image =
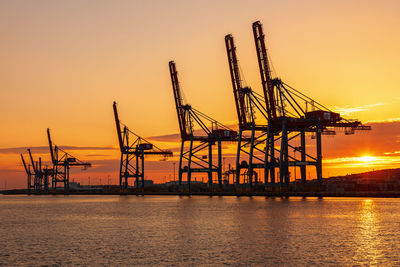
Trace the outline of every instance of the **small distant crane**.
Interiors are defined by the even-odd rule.
[[[46,167],[42,168],[42,161],[40,157],[38,161],[34,161],[31,151],[31,149],[27,149],[31,163],[31,164],[27,165],[22,154],[21,153],[21,157],[25,170],[27,174],[27,187],[28,191],[32,191],[32,188],[34,192],[47,191],[49,190],[49,179],[52,175],[53,170]],[[31,172],[31,165],[33,170]],[[32,181],[32,177],[33,179],[33,184]]]
[[[33,159],[32,154],[30,149],[28,149],[29,156],[30,158],[34,173],[34,189],[35,191],[39,191],[42,189],[43,183],[42,162],[40,156],[38,161],[35,162]]]
[[[34,175],[31,170],[31,164],[27,165],[24,159],[23,154],[20,154],[23,165],[27,175],[27,190],[30,191],[35,188],[34,187],[32,184],[32,175]]]
[[[129,183],[128,178],[135,178],[135,184],[137,189],[140,188],[144,190],[145,183],[144,178],[144,160],[145,156],[156,155],[161,155],[164,159],[173,155],[171,151],[167,150],[163,150],[131,131],[130,131],[128,127],[120,122],[117,109],[117,104],[114,100],[113,107],[114,115],[120,151],[121,152],[119,176],[120,184],[120,189],[124,190],[128,189]],[[123,130],[121,130],[121,125],[123,126]]]
[[[50,134],[50,130],[51,129],[47,128],[47,134],[50,152],[51,159],[53,166],[52,185],[52,189],[56,191],[58,182],[63,184],[64,191],[69,191],[69,185],[70,167],[83,167],[83,169],[87,169],[87,168],[91,167],[91,163],[81,161],[76,158],[60,148],[56,145],[53,145]]]

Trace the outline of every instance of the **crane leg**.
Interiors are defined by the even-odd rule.
[[[251,134],[250,149],[249,154],[249,158],[248,175],[248,182],[250,187],[252,187],[253,173],[253,161],[254,145],[255,131],[254,127],[255,125],[253,123],[253,128]]]
[[[189,154],[188,161],[188,165],[187,176],[188,188],[190,194],[191,186],[191,165],[193,150],[192,152],[193,148],[193,139],[191,139],[190,142]]]
[[[306,150],[305,135],[305,131],[302,131],[301,134],[301,161],[304,163],[306,160]],[[301,179],[302,183],[305,183],[306,181],[306,165],[301,165],[300,169],[301,173]]]
[[[286,125],[284,120],[283,119],[282,128],[282,134],[281,141],[280,154],[279,171],[280,181],[280,185],[283,186],[285,181],[284,182],[285,174],[285,162],[284,162],[286,158],[285,155],[285,150],[286,152],[285,146],[287,145],[286,134]]]
[[[119,179],[120,190],[124,189],[123,188],[123,180],[122,182],[123,175],[123,171],[122,173],[124,159],[123,158],[124,154],[125,153],[121,152],[120,164]]]
[[[139,155],[135,155],[136,159],[136,171],[135,175],[136,183],[136,188],[138,191],[140,187],[139,184],[139,179],[140,175],[139,168],[139,157],[140,157]]]
[[[182,164],[183,154],[184,144],[184,140],[182,139],[181,143],[181,147],[179,163],[178,177],[178,181],[179,187],[182,186]]]
[[[284,135],[285,141],[285,145],[284,150],[285,148],[284,157],[284,166],[285,182],[285,186],[289,186],[290,179],[289,166],[289,159],[288,146],[289,148],[288,141],[288,133],[286,127],[285,130]]]
[[[317,179],[320,184],[322,183],[322,157],[321,140],[321,129],[319,125],[317,127],[316,140],[317,144],[317,163],[316,167],[317,171]]]
[[[142,164],[141,169],[141,173],[142,187],[143,193],[144,191],[145,186],[144,175],[144,151],[142,151],[141,162]]]
[[[212,160],[212,142],[209,142],[208,149],[208,159],[209,163],[208,178],[208,185],[210,192],[211,192],[213,184],[212,178],[213,170],[212,172],[213,167]]]
[[[266,187],[268,183],[268,182],[270,166],[269,157],[270,144],[271,134],[270,127],[268,127],[267,134],[266,145],[265,150],[264,167],[264,183]]]
[[[240,156],[242,136],[242,130],[239,130],[238,140],[238,144],[236,158],[236,167],[235,182],[236,186],[238,186],[240,182]]]
[[[270,170],[271,184],[275,185],[275,149],[274,142],[275,144],[274,136],[275,135],[271,134],[270,147]]]
[[[124,189],[127,189],[128,187],[128,178],[129,172],[128,174],[129,159],[129,155],[127,150],[125,154],[126,157],[125,162],[125,167],[124,176],[125,180]]]
[[[222,151],[221,142],[219,139],[218,144],[218,179],[219,187],[222,188]]]

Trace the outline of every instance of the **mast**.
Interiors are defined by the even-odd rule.
[[[20,154],[24,167],[27,174],[28,175],[30,175],[30,170],[28,170],[28,168],[24,159],[23,155],[21,154]]]
[[[241,128],[247,124],[247,119],[246,117],[244,96],[239,69],[238,62],[236,54],[236,48],[234,44],[234,40],[232,34],[225,35],[226,52],[227,50],[228,61],[230,72],[233,89],[236,107],[239,123],[239,127]]]
[[[264,35],[261,22],[257,21],[252,24],[253,28],[254,39],[255,43],[260,73],[261,79],[266,105],[268,115],[268,119],[276,119],[276,110],[274,96],[274,86],[271,77],[271,73],[269,65],[267,53],[266,48]]]
[[[29,153],[30,158],[33,169],[36,174],[37,170],[37,169],[32,156],[31,151],[30,149],[27,149]]]
[[[51,157],[52,163],[55,164],[55,160],[54,156],[53,147],[51,139],[50,132],[49,128],[47,128],[47,134],[48,138],[49,146]]]
[[[117,109],[117,105],[115,101],[113,103],[113,108],[115,120],[116,125],[117,133],[120,149],[121,153],[123,150],[123,140],[121,130],[119,118]]]
[[[181,135],[181,137],[185,139],[188,135],[186,129],[187,125],[186,124],[184,108],[182,101],[181,92],[177,73],[176,66],[174,61],[170,61],[169,64],[170,73],[173,90],[175,102],[178,118]]]

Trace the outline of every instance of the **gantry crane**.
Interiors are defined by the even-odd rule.
[[[182,177],[183,173],[187,173],[187,179],[189,191],[190,191],[191,173],[208,173],[208,185],[211,190],[212,186],[212,178],[213,172],[217,173],[219,186],[222,187],[222,153],[221,142],[233,142],[237,141],[237,132],[227,127],[197,110],[190,105],[184,104],[181,92],[176,66],[174,61],[169,61],[169,67],[174,97],[177,113],[181,137],[181,146],[179,164],[179,185],[182,186]],[[213,163],[213,145],[217,144],[217,163]],[[185,142],[189,142],[189,148],[186,149]],[[187,161],[187,165],[183,166],[185,160]],[[199,128],[195,131],[195,125]],[[208,149],[208,153],[204,150]],[[211,123],[211,126],[206,125]],[[194,168],[192,164],[196,166]]]
[[[370,130],[371,126],[366,126],[357,120],[347,120],[343,118],[339,114],[332,111],[277,78],[272,78],[265,42],[265,38],[261,23],[257,20],[252,26],[263,91],[265,108],[259,110],[266,111],[263,115],[267,120],[267,128],[261,126],[260,130],[264,134],[259,134],[262,138],[250,142],[249,162],[259,160],[256,164],[252,163],[248,164],[248,171],[250,184],[252,179],[252,168],[264,166],[264,177],[266,185],[275,185],[275,174],[277,169],[279,174],[279,185],[288,187],[290,180],[289,166],[300,167],[301,181],[306,182],[306,166],[316,166],[317,181],[322,182],[322,155],[321,134],[331,135],[335,134],[334,128],[344,128],[346,134],[352,134],[356,130]],[[232,39],[227,36],[225,40],[231,40],[232,45],[227,48],[231,74],[233,85],[236,90],[240,100],[240,91],[244,92],[246,89],[240,90],[240,76],[236,75],[238,72],[236,55],[232,55],[235,50]],[[316,155],[312,155],[306,151],[306,133],[310,134],[312,138],[316,138]],[[238,110],[239,124],[246,125],[241,117]],[[258,144],[264,144],[264,149],[255,149]],[[239,162],[240,155],[238,151],[237,162]],[[300,158],[296,156],[296,151],[300,153]],[[240,101],[236,105],[240,108]]]
[[[48,191],[49,189],[49,178],[52,177],[53,173],[53,169],[52,168],[44,167],[42,165],[42,160],[40,156],[38,161],[34,161],[33,158],[32,154],[30,149],[28,149],[29,156],[33,167],[34,183],[33,187],[36,192],[43,191]]]
[[[34,178],[34,191],[38,191],[42,189],[43,179],[42,172],[41,159],[39,156],[39,161],[34,162],[30,149],[28,149],[28,151],[31,162],[33,168]]]
[[[268,120],[264,97],[243,84],[240,72],[233,35],[229,34],[225,36],[225,42],[231,79],[233,90],[239,125],[239,130],[237,151],[236,158],[235,185],[238,186],[241,180],[240,177],[244,176],[243,182],[247,180],[247,183],[252,187],[254,169],[265,169],[265,157],[259,154],[263,154],[267,129],[267,120]],[[248,156],[248,161],[244,160],[243,154]],[[256,159],[260,163],[254,163]],[[242,175],[242,168],[244,171]]]
[[[164,159],[173,155],[171,151],[167,150],[163,150],[131,131],[127,126],[122,124],[119,119],[116,102],[114,100],[113,104],[113,108],[116,126],[119,145],[121,154],[120,163],[119,180],[121,189],[127,189],[129,185],[127,180],[130,178],[135,178],[136,188],[140,188],[144,189],[145,184],[144,179],[144,160],[145,156],[156,155],[161,155]],[[123,130],[121,130],[121,125],[123,126]]]
[[[23,154],[20,154],[23,165],[27,175],[27,190],[30,191],[35,188],[34,187],[32,184],[32,174],[33,176],[31,169],[31,164],[27,165],[24,159]]]
[[[91,163],[78,160],[78,159],[60,148],[56,145],[53,146],[53,143],[51,139],[50,132],[49,128],[47,128],[47,135],[49,144],[50,154],[53,166],[52,177],[52,189],[55,190],[57,189],[57,183],[63,183],[64,188],[65,192],[69,190],[69,185],[70,167],[83,167],[83,169],[88,169],[86,168],[91,167]]]

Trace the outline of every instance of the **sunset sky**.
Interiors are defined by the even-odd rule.
[[[347,118],[360,119],[374,130],[349,136],[339,133],[334,137],[323,137],[324,177],[400,166],[400,1],[350,1],[346,0],[326,1],[311,0],[299,1],[256,1],[212,0],[196,1],[64,1],[42,0],[36,1],[2,0],[0,4],[0,123],[0,189],[26,187],[26,177],[18,153],[26,153],[26,148],[31,147],[36,158],[40,156],[46,161],[50,159],[47,146],[46,127],[51,129],[54,142],[82,160],[93,162],[94,167],[83,172],[79,169],[72,172],[71,178],[86,184],[90,175],[93,183],[106,182],[109,176],[112,183],[117,183],[119,155],[115,126],[112,110],[112,101],[117,101],[121,120],[135,133],[151,139],[160,147],[172,149],[176,156],[168,161],[149,161],[146,165],[146,176],[158,182],[172,175],[172,164],[177,161],[178,124],[169,74],[168,61],[175,60],[186,100],[198,109],[225,124],[234,125],[237,121],[223,37],[229,33],[233,34],[246,84],[261,93],[261,87],[251,27],[252,22],[259,20],[263,23],[268,49],[276,75],[287,83]],[[227,164],[232,159],[227,155]]]

